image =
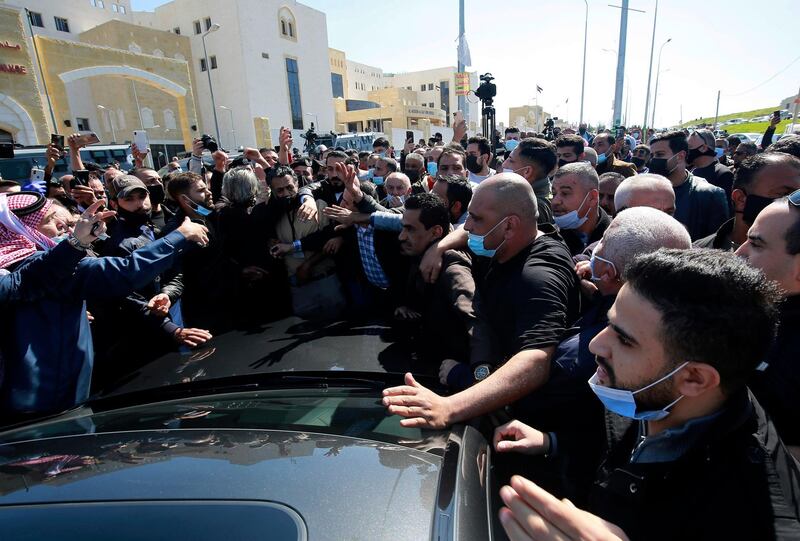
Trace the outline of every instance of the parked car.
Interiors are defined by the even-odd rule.
[[[126,539],[397,539],[480,540],[505,538],[496,516],[501,503],[493,474],[490,444],[476,428],[460,424],[441,431],[406,428],[381,405],[382,388],[402,383],[402,373],[412,368],[423,384],[436,388],[436,376],[426,377],[405,345],[391,337],[391,330],[381,325],[344,323],[314,324],[291,318],[270,324],[260,332],[232,332],[216,337],[199,351],[166,355],[71,411],[0,432],[0,517],[4,539],[116,540],[123,531]]]
[[[6,180],[12,180],[23,183],[27,182],[31,176],[31,170],[35,166],[43,169],[47,165],[46,152],[46,146],[32,146],[34,147],[14,148],[14,158],[0,159],[0,176]],[[128,161],[130,156],[130,145],[96,145],[82,148],[80,152],[81,159],[86,162],[94,162],[104,167],[115,160],[126,166],[131,167],[132,163]],[[64,157],[56,161],[53,176],[59,178],[66,174],[71,174],[72,169],[68,152]]]

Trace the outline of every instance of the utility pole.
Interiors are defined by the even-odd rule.
[[[655,7],[651,45],[650,58],[648,72],[648,81],[647,86],[644,119],[642,126],[642,131],[646,133],[650,99],[650,89],[652,73],[652,67],[654,52],[654,48],[656,28],[658,7],[658,0],[655,0]]]
[[[464,0],[459,0],[459,46],[464,35],[465,29]],[[459,95],[457,99],[458,106],[458,110],[462,112],[462,114],[466,115],[465,106],[465,96]],[[458,73],[463,73],[465,69],[465,65],[461,61],[461,56],[459,53],[457,68]],[[450,118],[447,118],[447,124],[450,125]]]
[[[622,6],[610,6],[621,9],[621,16],[617,66],[613,116],[612,122],[615,127],[621,125],[622,103],[624,80],[625,63],[627,28],[628,12],[630,10],[644,13],[645,11],[628,8],[629,0],[622,0]]]
[[[794,127],[797,120],[798,112],[798,107],[800,104],[800,88],[796,97],[794,101],[793,116],[789,133],[794,135]]]
[[[715,116],[713,128],[714,132],[717,128],[717,124],[719,111],[719,107],[721,91],[718,91]]]
[[[587,41],[588,33],[588,0],[584,0],[585,4],[585,23],[584,40],[583,63],[582,74],[581,95],[581,99],[579,121],[579,125],[583,123],[584,101],[585,78],[586,60]]]

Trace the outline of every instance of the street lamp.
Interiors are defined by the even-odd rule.
[[[660,73],[660,68],[661,56],[664,46],[670,42],[671,42],[671,38],[668,38],[661,46],[659,51],[657,67],[657,75],[654,94],[653,101],[653,109],[652,114],[651,127],[653,127],[655,122],[655,114],[657,97],[658,93],[658,89]]]
[[[645,106],[644,121],[641,129],[646,133],[650,99],[650,87],[652,75],[652,64],[654,48],[658,6],[658,0],[655,0],[655,6],[653,28],[651,43],[650,60],[648,70],[648,81],[646,93],[646,101]]]
[[[97,104],[98,109],[105,111],[108,116],[109,124],[111,129],[112,135],[112,142],[116,143],[116,135],[112,116],[112,111],[108,108],[102,105]]]
[[[588,1],[584,0],[585,4],[585,20],[584,43],[583,61],[582,78],[581,99],[580,112],[579,125],[583,123],[584,98],[585,80],[586,56],[587,45],[588,27]]]
[[[205,39],[211,33],[220,29],[220,24],[214,23],[209,30],[208,30],[201,36],[203,46],[206,70],[208,78],[209,87],[212,104],[212,108],[216,135],[218,142],[220,139],[220,135],[216,110],[216,107],[211,78],[211,68],[209,63]]]
[[[234,150],[237,148],[236,139],[236,135],[234,126],[233,113],[232,109],[223,105],[220,105],[219,108],[228,111],[230,115],[230,120],[231,132],[233,141],[233,145],[232,150]]]

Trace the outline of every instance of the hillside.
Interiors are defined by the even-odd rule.
[[[776,107],[765,108],[743,112],[741,112],[730,114],[720,115],[717,120],[718,124],[734,118],[741,118],[748,119],[760,116],[768,115],[777,109],[777,105]],[[712,124],[714,121],[714,116],[698,119],[685,122],[680,126],[682,127],[695,126],[699,124]],[[765,128],[769,123],[763,123]]]

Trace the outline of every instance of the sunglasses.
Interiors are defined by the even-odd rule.
[[[790,204],[796,207],[800,207],[800,188],[792,193],[788,196],[788,200]]]

